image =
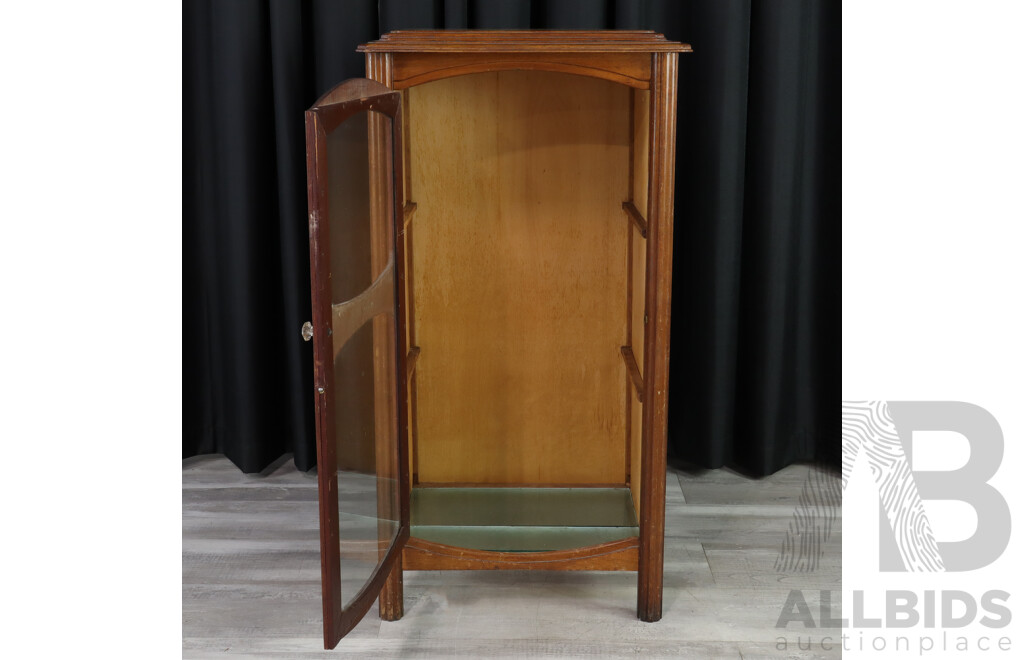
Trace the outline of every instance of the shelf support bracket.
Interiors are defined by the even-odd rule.
[[[406,380],[409,381],[414,373],[417,361],[420,354],[420,347],[414,346],[409,349],[406,361]]]
[[[644,392],[644,383],[633,352],[631,346],[623,346],[620,350],[635,391],[637,401],[643,404]]]
[[[403,228],[408,227],[414,215],[418,205],[414,202],[406,202],[403,211]]]
[[[648,227],[646,219],[643,216],[633,203],[632,201],[627,201],[622,203],[622,207],[631,221],[636,227],[643,238],[647,238]]]

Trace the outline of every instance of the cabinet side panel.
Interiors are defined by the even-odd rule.
[[[505,71],[456,77],[409,88],[410,104],[416,111],[410,146],[412,184],[417,204],[414,259],[417,340],[421,350],[417,366],[417,471],[421,483],[564,484],[622,484],[625,472],[625,416],[620,348],[626,340],[621,291],[627,276],[622,191],[628,188],[629,150],[629,88],[611,82],[550,72]]]

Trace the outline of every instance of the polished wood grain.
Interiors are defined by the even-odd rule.
[[[331,298],[329,274],[329,237],[325,236],[321,219],[327,219],[325,132],[322,120],[316,113],[307,112],[305,118],[307,163],[312,306],[314,353],[315,423],[318,463],[329,466],[337,465],[333,416],[328,412],[333,400],[326,393],[327,382],[333,381],[333,348],[328,332],[331,316]],[[338,543],[338,525],[337,476],[334,469],[325,469],[318,473],[320,545],[323,635],[324,648],[332,648],[340,638],[339,629],[341,601],[340,562]]]
[[[640,509],[640,555],[638,583],[638,617],[644,621],[657,621],[661,618],[664,556],[665,486],[664,480],[667,447],[668,379],[671,300],[676,97],[678,55],[674,53],[654,54],[650,123],[651,147],[649,167],[647,262],[645,296],[646,311],[644,368],[645,400],[643,411],[642,490]]]
[[[378,601],[378,615],[382,621],[398,621],[404,616],[404,568],[402,555],[397,558],[391,566],[386,579],[381,586]]]
[[[401,361],[396,372],[404,375],[408,369],[405,360],[411,349],[412,341],[409,330],[412,306],[405,267],[408,261],[406,235],[414,204],[410,210],[405,188],[407,164],[403,115],[400,109],[394,113],[395,126],[393,134],[398,142],[389,153],[394,154],[391,171],[377,169],[374,173],[377,182],[388,181],[392,186],[395,209],[402,209],[402,223],[391,243],[396,251],[396,263],[398,288],[396,294],[397,313],[400,323],[398,337],[403,344],[395,349]],[[394,402],[399,414],[399,427],[394,438],[398,444],[394,449],[400,465],[400,514],[404,527],[408,525],[411,470],[409,436],[411,410],[408,404],[409,380],[400,379],[400,387]],[[403,575],[400,556],[387,570],[380,591],[378,613],[383,620],[398,620],[404,613]],[[388,88],[393,88],[393,59],[389,53],[366,53],[367,79]],[[378,457],[389,462],[391,457],[385,453]],[[376,153],[386,150],[386,146],[378,144]]]
[[[598,78],[640,89],[649,89],[650,73],[650,54],[629,52],[621,53],[590,52],[586,53],[525,53],[521,52],[501,53],[492,52],[418,53],[400,53],[395,55],[395,89],[403,89],[436,80],[475,73],[512,70],[550,71]]]
[[[316,113],[324,132],[332,132],[339,123],[359,112],[370,110],[375,110],[389,114],[394,113],[399,102],[397,97],[392,95],[389,87],[371,79],[354,78],[344,81],[326,92],[306,111]],[[310,155],[307,150],[307,160]]]
[[[403,554],[403,560],[406,570],[578,570],[605,571],[635,571],[637,566],[639,539],[631,538],[588,547],[569,550],[541,552],[496,552],[459,548],[412,537]]]
[[[416,472],[419,482],[536,483],[621,483],[625,473],[625,405],[619,394],[625,323],[620,294],[626,278],[626,241],[620,200],[628,186],[629,90],[623,86],[589,78],[545,72],[508,71],[451,78],[415,87],[408,91],[416,122],[411,128],[411,168],[417,206],[414,243],[415,326],[421,353],[416,366],[417,406]]]
[[[378,476],[378,517],[383,527],[390,520],[400,519],[407,524],[409,519],[409,486],[407,474],[408,463],[402,458],[408,446],[404,441],[407,435],[406,379],[402,378],[409,370],[406,361],[409,351],[407,331],[406,279],[399,276],[392,291],[395,319],[374,318],[374,368],[377,447],[376,468]],[[405,245],[400,236],[405,227],[404,172],[402,115],[400,108],[390,119],[376,113],[370,116],[370,182],[372,226],[371,247],[375,264],[385,261],[393,268],[404,262]],[[385,572],[386,578],[380,588],[379,613],[383,620],[397,620],[403,613],[401,557]],[[372,71],[376,81],[390,87],[389,58],[378,56]],[[394,484],[399,483],[398,501],[394,500]],[[395,217],[400,209],[402,218]]]
[[[649,89],[651,75],[650,54],[654,52],[690,52],[690,45],[666,40],[663,35],[648,31],[514,31],[411,30],[386,33],[380,40],[359,46],[359,52],[385,53],[393,57],[392,88],[401,89],[448,77],[501,70],[542,70],[596,77],[640,89]]]

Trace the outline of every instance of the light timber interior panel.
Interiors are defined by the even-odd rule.
[[[649,142],[650,100],[650,92],[646,90],[635,90],[633,96],[633,157],[634,161],[633,192],[633,198],[636,208],[649,220],[648,200]]]
[[[622,483],[626,469],[623,443],[626,433],[620,348],[627,340],[622,297],[623,285],[628,279],[622,200],[629,186],[630,90],[623,85],[574,75],[534,71],[507,71],[452,77],[408,89],[413,119],[409,132],[412,200],[417,204],[414,237],[414,323],[421,352],[417,364],[416,474],[422,483],[559,484]]]
[[[634,507],[637,517],[639,518],[640,493],[642,488],[641,475],[641,454],[642,404],[636,401],[635,397],[631,397],[630,402],[631,409],[630,420],[630,479],[629,483]]]
[[[629,278],[629,285],[633,287],[630,298],[631,312],[631,344],[638,370],[644,377],[644,336],[646,251],[646,241],[635,228],[631,227],[631,265],[632,271]],[[643,405],[638,402],[630,387],[629,403],[631,407],[630,416],[630,485],[635,505],[639,508],[641,485],[641,458]]]
[[[632,96],[633,107],[632,118],[632,166],[631,197],[634,205],[645,218],[649,219],[648,198],[650,94],[647,90],[635,90]],[[640,372],[643,377],[644,360],[646,240],[631,223],[630,228],[631,269],[628,285],[631,289],[630,302],[630,343]],[[630,448],[630,486],[638,517],[641,486],[642,404],[636,401],[635,395],[629,398],[631,408],[629,438]]]

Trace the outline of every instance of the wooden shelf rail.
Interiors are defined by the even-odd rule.
[[[404,207],[403,212],[403,227],[407,227],[412,220],[414,214],[417,208],[417,204],[414,202],[407,202]]]
[[[636,227],[643,238],[647,239],[647,221],[633,203],[632,201],[627,201],[622,203],[622,207],[631,221]]]
[[[632,381],[635,391],[636,397],[638,402],[643,403],[644,389],[643,379],[640,372],[633,352],[631,346],[622,346],[621,352],[628,372]]]
[[[406,379],[409,380],[414,372],[420,353],[420,347],[414,345],[410,350],[407,356],[406,363]]]

